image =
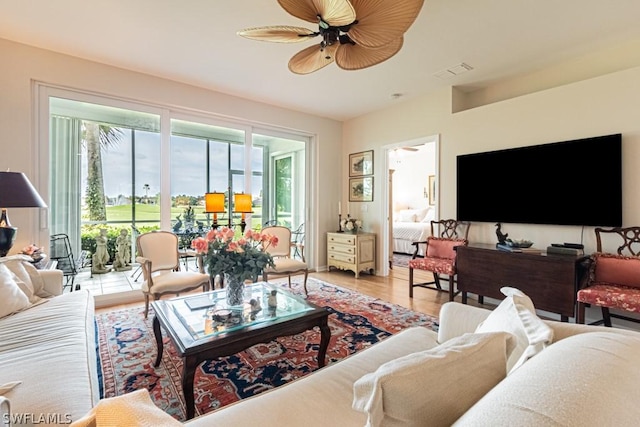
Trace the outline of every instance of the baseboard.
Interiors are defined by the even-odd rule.
[[[95,307],[100,308],[107,307],[120,304],[127,304],[135,302],[144,302],[144,296],[141,291],[137,290],[133,290],[131,291],[114,293],[110,294],[96,295],[94,298],[95,302]]]

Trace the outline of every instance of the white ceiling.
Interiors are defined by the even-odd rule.
[[[253,41],[236,36],[238,30],[250,27],[284,24],[318,30],[312,25],[289,15],[273,0],[0,0],[0,38],[11,40],[242,97],[338,120],[344,120],[392,105],[396,100],[391,94],[402,94],[400,100],[426,94],[444,86],[459,85],[467,87],[483,86],[490,82],[536,71],[588,53],[640,41],[640,0],[426,0],[418,18],[405,35],[404,46],[398,54],[379,65],[359,71],[345,71],[332,64],[310,75],[295,75],[288,70],[287,61],[298,51],[320,41],[318,37],[295,45]],[[437,79],[434,74],[463,62],[472,66],[474,70],[447,80]]]

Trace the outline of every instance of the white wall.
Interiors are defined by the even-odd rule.
[[[313,241],[314,265],[326,266],[326,231],[333,230],[337,219],[331,206],[340,198],[341,184],[340,167],[342,160],[342,126],[340,122],[255,102],[212,91],[47,51],[0,39],[0,56],[3,64],[0,70],[0,169],[24,172],[43,194],[48,194],[48,176],[41,176],[36,153],[39,142],[46,145],[47,141],[35,141],[35,105],[33,87],[34,81],[165,106],[173,106],[235,119],[245,120],[257,124],[266,124],[290,130],[298,130],[314,135],[317,144],[314,148],[313,162],[309,167],[315,183],[309,214],[315,218],[308,222],[308,243]],[[13,225],[20,228],[13,252],[32,242],[44,245],[48,242],[39,242],[35,236],[44,235],[39,229],[38,211],[34,209],[11,209],[9,214]]]
[[[414,139],[426,135],[440,134],[440,156],[439,163],[440,187],[439,208],[441,218],[455,217],[455,162],[457,154],[461,154],[560,141],[621,132],[623,137],[623,225],[640,225],[640,196],[635,187],[640,177],[640,121],[637,116],[640,109],[640,67],[623,71],[451,114],[451,89],[443,90],[435,94],[408,101],[392,109],[377,112],[346,122],[344,127],[345,153],[370,149],[379,151],[381,146],[398,141]],[[502,229],[511,236],[533,240],[536,246],[544,248],[550,243],[567,241],[580,242],[582,227],[505,224]],[[373,205],[360,215],[376,232],[380,232],[381,190],[376,186]],[[479,223],[471,225],[470,241],[492,243],[496,241],[493,224]],[[584,241],[588,252],[596,249],[593,227],[584,227]],[[597,179],[599,171],[586,169],[583,176],[576,178],[576,185],[589,185],[590,180]],[[588,209],[599,201],[595,193],[592,199],[584,201],[584,208]],[[541,169],[532,173],[548,173],[541,164]],[[376,180],[384,179],[382,175],[375,173]]]

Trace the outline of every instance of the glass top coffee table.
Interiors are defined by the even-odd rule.
[[[318,356],[318,366],[323,368],[331,331],[328,326],[328,311],[282,289],[266,283],[258,283],[244,287],[245,302],[242,306],[230,307],[226,305],[226,291],[222,289],[199,294],[151,302],[154,310],[153,328],[158,350],[155,366],[159,366],[163,354],[162,328],[172,340],[183,359],[182,386],[187,410],[187,419],[193,418],[195,412],[193,387],[195,371],[198,365],[204,361],[238,353],[256,344],[267,342],[281,336],[293,335],[319,326],[321,334]],[[271,308],[268,304],[269,295],[276,289],[277,307]],[[262,309],[257,310],[257,301]]]

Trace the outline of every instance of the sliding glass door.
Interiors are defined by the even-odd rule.
[[[214,220],[204,207],[204,196],[208,191],[225,193],[225,213],[218,216],[218,223],[237,225],[240,221],[240,214],[234,212],[233,195],[237,193],[251,194],[252,212],[247,215],[247,225],[258,230],[268,221],[296,229],[305,222],[306,155],[309,137],[272,131],[262,128],[258,131],[250,126],[219,121],[214,118],[194,117],[167,109],[81,94],[69,91],[54,90],[40,110],[49,116],[49,139],[48,156],[50,191],[50,234],[69,234],[74,254],[86,251],[89,255],[95,251],[95,238],[103,228],[108,230],[110,255],[115,253],[115,240],[124,228],[132,235],[132,255],[136,235],[151,230],[163,229],[178,232],[186,230],[206,231]]]

